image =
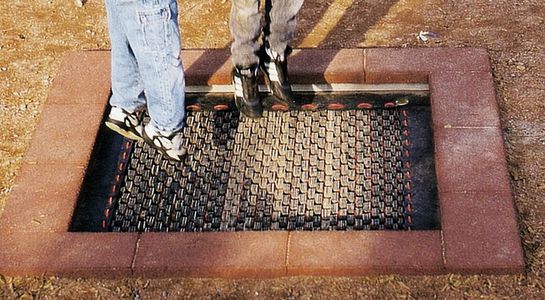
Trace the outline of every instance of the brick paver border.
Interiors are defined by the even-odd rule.
[[[301,275],[439,274],[452,272],[465,273],[511,274],[524,272],[524,262],[505,156],[503,139],[490,64],[486,50],[471,48],[399,48],[329,50],[305,49],[296,51],[289,59],[294,83],[429,83],[432,112],[441,230],[393,232],[385,231],[333,232],[293,232],[283,231],[224,233],[93,233],[67,232],[110,90],[110,60],[108,51],[73,52],[65,55],[42,113],[41,119],[22,164],[0,220],[0,274],[13,275],[46,274],[109,277],[129,276],[266,277]],[[230,63],[228,50],[184,50],[182,54],[189,85],[230,84]]]

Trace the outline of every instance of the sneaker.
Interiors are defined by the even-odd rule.
[[[263,109],[261,101],[259,97],[258,88],[258,80],[257,76],[258,66],[256,64],[244,69],[237,67],[233,68],[232,78],[235,91],[235,103],[240,112],[251,118],[260,118],[263,114]]]
[[[187,153],[186,149],[182,144],[183,139],[181,130],[173,132],[161,131],[156,129],[153,125],[149,124],[144,127],[143,134],[143,140],[156,149],[169,159],[177,161],[181,161],[183,156]]]
[[[287,57],[291,52],[291,48],[287,48],[285,54],[279,54],[271,50],[267,42],[261,51],[260,58],[260,67],[265,76],[264,76],[267,84],[276,98],[285,105],[290,105],[295,104],[294,98],[288,77],[287,64]]]
[[[142,141],[142,114],[138,112],[129,112],[121,108],[117,107],[112,107],[110,112],[105,122],[105,125],[112,130],[118,133],[127,138],[139,141]]]

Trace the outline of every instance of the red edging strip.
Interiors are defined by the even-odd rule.
[[[119,155],[118,164],[114,176],[115,180],[112,184],[112,189],[107,201],[103,216],[103,218],[101,226],[104,231],[107,231],[110,226],[111,219],[114,215],[110,216],[110,212],[116,210],[117,203],[112,202],[114,198],[116,199],[122,184],[121,179],[124,178],[124,174],[126,171],[125,167],[128,161],[132,148],[134,141],[129,140],[125,138],[125,142],[121,144],[121,151]]]
[[[403,148],[402,150],[405,163],[404,164],[404,176],[405,194],[406,210],[405,208],[406,213],[408,230],[412,230],[412,216],[413,208],[411,186],[411,175],[410,152],[409,147],[410,143],[409,140],[409,136],[408,111],[404,109],[400,109],[401,116],[403,133],[402,134]]]

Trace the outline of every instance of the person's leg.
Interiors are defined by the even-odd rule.
[[[138,4],[134,10],[128,7],[124,12],[124,25],[127,29],[127,35],[130,45],[134,52],[145,89],[148,112],[150,116],[150,123],[145,126],[143,136],[145,140],[171,159],[180,160],[185,151],[182,147],[181,131],[185,114],[185,81],[182,64],[180,58],[180,34],[178,24],[178,13],[176,0],[135,0]],[[130,0],[122,0],[122,2],[133,2]]]
[[[259,0],[233,0],[231,9],[229,26],[232,36],[234,40],[231,46],[232,60],[234,65],[240,68],[244,69],[258,63],[259,59],[257,53],[260,47],[258,43],[258,40],[261,33],[261,14],[259,10],[260,2]]]
[[[144,87],[139,72],[137,62],[126,35],[123,24],[122,18],[124,17],[122,13],[123,7],[118,5],[116,1],[106,0],[106,4],[108,20],[108,26],[111,43],[111,57],[112,65],[111,69],[112,89],[112,94],[110,98],[110,105],[122,108],[127,111],[132,112],[145,106]]]
[[[266,38],[272,51],[280,55],[284,55],[289,43],[293,37],[296,26],[296,16],[300,9],[304,1],[302,0],[269,0],[271,5],[267,10],[268,31],[269,31],[268,35]]]
[[[138,63],[138,67],[145,87],[145,93],[147,100],[147,106],[152,125],[159,130],[172,132],[180,130],[183,126],[183,121],[185,114],[185,81],[183,67],[180,58],[180,36],[177,19],[178,15],[176,0],[138,0],[139,4],[133,12],[129,8],[125,13],[128,40],[135,54]]]
[[[257,75],[259,59],[257,53],[260,47],[258,43],[258,39],[261,33],[261,14],[259,10],[260,0],[233,0],[232,5],[230,19],[230,27],[231,33],[234,39],[231,49],[233,66],[234,64],[232,79],[235,90],[235,103],[240,112],[249,117],[256,118],[262,116],[263,111],[262,104],[259,98]]]
[[[286,105],[295,104],[294,98],[288,78],[287,61],[287,57],[291,51],[288,44],[292,39],[296,24],[296,15],[303,3],[303,0],[266,0],[266,25],[264,29],[265,41],[260,53],[260,66],[265,76],[266,81],[273,93],[275,97]]]
[[[126,6],[121,6],[119,2],[110,0],[106,0],[109,33],[111,41],[111,62],[112,60],[111,74],[112,94],[109,101],[112,108],[105,122],[106,126],[126,137],[139,140],[142,132],[141,119],[138,110],[145,107],[146,103],[144,95],[144,87],[139,72],[135,56],[129,44],[123,23],[123,11]]]

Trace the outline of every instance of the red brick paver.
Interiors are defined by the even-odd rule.
[[[109,75],[111,71],[110,58],[110,51],[80,51],[78,52],[68,52],[63,58],[61,62],[61,67],[54,78],[52,88],[49,92],[46,106],[52,104],[83,104],[90,105],[97,104],[103,107],[105,102],[109,96],[111,81]]]
[[[138,234],[125,233],[121,234],[111,233],[45,233],[41,232],[27,233],[3,234],[0,246],[0,274],[23,275],[51,275],[58,274],[74,276],[118,277],[131,275],[131,266]]]
[[[287,259],[288,275],[351,275],[388,274],[436,274],[444,272],[441,249],[441,237],[439,231],[402,232],[382,231],[352,232],[292,232],[290,236],[289,250]]]
[[[515,211],[512,199],[512,194],[508,191],[500,191],[496,192],[462,192],[440,193],[441,216],[443,227],[445,258],[445,267],[452,272],[475,273],[520,273],[524,264],[523,255],[520,245],[519,230],[514,216]]]
[[[82,104],[76,105],[72,104],[46,104],[43,109],[40,122],[38,125],[25,157],[25,161],[32,163],[38,162],[43,163],[49,163],[58,162],[62,164],[66,164],[73,163],[83,165],[87,165],[95,142],[96,136],[104,114],[105,106],[105,99],[101,105],[97,104],[92,105]]]
[[[473,72],[449,71],[451,72],[435,72],[430,75],[431,102],[434,116],[433,121],[435,127],[443,128],[462,127],[500,127],[499,118],[499,114],[494,87],[493,80],[491,73],[479,71]]]
[[[468,191],[511,191],[503,145],[503,139],[499,128],[453,128],[451,129],[436,129],[434,134],[436,157],[436,169],[439,192]]]
[[[235,233],[231,232],[195,233],[145,233],[141,235],[134,266],[135,274],[145,276],[189,276],[234,278],[239,277],[274,277],[286,275],[285,258],[288,239],[288,232],[277,231],[275,232],[251,232]]]
[[[426,83],[430,74],[448,71],[455,71],[470,72],[474,71],[491,72],[488,55],[485,49],[467,48],[378,48],[376,49],[365,49],[365,82],[370,83]]]
[[[73,212],[83,179],[85,170],[84,165],[58,163],[43,163],[35,164],[23,163],[18,175],[16,184],[10,193],[10,197],[5,207],[0,224],[0,232],[68,232]]]

